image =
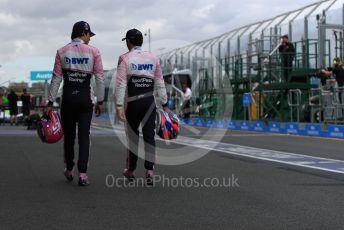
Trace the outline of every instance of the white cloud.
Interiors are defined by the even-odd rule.
[[[166,24],[167,20],[163,18],[159,18],[157,19],[153,19],[145,20],[143,24],[139,27],[144,31],[141,32],[145,33],[150,29],[152,31],[154,31],[155,36],[163,34],[164,30],[164,29],[166,26]]]
[[[210,34],[214,34],[218,35],[220,31],[220,26],[218,24],[208,23],[210,24],[205,24],[202,28],[203,32],[206,33]]]
[[[25,55],[29,54],[33,52],[35,48],[33,44],[30,41],[26,40],[17,40],[19,41],[15,41],[15,52],[18,56],[23,54]]]
[[[204,6],[200,8],[196,9],[192,11],[192,15],[196,17],[204,19],[209,17],[210,15],[210,14],[215,7],[215,5],[214,4],[211,4]]]
[[[115,67],[119,55],[126,51],[125,43],[121,41],[127,30],[135,27],[141,29],[143,33],[150,27],[152,38],[152,49],[162,52],[161,48],[170,48],[162,43],[155,43],[155,41],[179,40],[193,42],[213,37],[243,25],[256,21],[269,18],[287,11],[293,10],[317,0],[290,1],[286,4],[285,0],[241,0],[240,4],[232,0],[132,0],[128,1],[112,0],[99,0],[95,1],[89,0],[57,1],[47,0],[31,0],[25,5],[22,1],[0,0],[0,35],[2,39],[0,49],[0,63],[6,71],[5,75],[0,72],[0,79],[23,76],[33,68],[46,69],[51,69],[56,50],[69,42],[73,23],[80,20],[87,20],[97,35],[91,39],[91,45],[98,47],[101,52],[105,70]],[[19,68],[5,68],[9,65],[19,63],[24,58],[35,61]]]
[[[18,20],[15,16],[12,16],[14,15],[8,13],[0,12],[0,24],[1,28],[3,26],[12,26],[19,21]]]

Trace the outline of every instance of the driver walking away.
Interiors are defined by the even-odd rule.
[[[64,81],[61,108],[61,117],[64,134],[64,153],[65,167],[64,174],[68,181],[73,181],[74,153],[74,145],[76,134],[76,124],[78,128],[79,158],[77,164],[79,175],[78,185],[82,186],[89,185],[89,181],[86,173],[88,168],[90,139],[90,128],[93,111],[95,105],[96,115],[100,115],[103,110],[104,88],[104,75],[100,52],[97,48],[88,45],[91,37],[95,35],[91,30],[89,24],[84,21],[80,21],[74,24],[71,36],[72,41],[68,44],[57,51],[52,80],[50,84],[48,110],[52,109],[53,102],[55,101],[61,82]],[[93,90],[91,84],[91,77],[95,75],[97,103],[94,99]]]
[[[138,158],[139,127],[141,123],[143,135],[145,155],[146,185],[153,185],[153,174],[155,159],[155,131],[156,109],[155,98],[159,107],[161,105],[166,112],[170,112],[167,103],[167,97],[166,90],[159,59],[149,52],[142,51],[141,47],[143,42],[143,37],[141,32],[136,29],[130,29],[126,34],[122,41],[126,40],[126,44],[129,51],[119,57],[116,81],[116,111],[120,120],[125,121],[126,129],[128,140],[126,167],[123,172],[123,175],[130,180],[133,180]]]

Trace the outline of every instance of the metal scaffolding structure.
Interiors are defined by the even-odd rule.
[[[331,66],[333,57],[344,58],[344,3],[339,0],[323,0],[276,16],[272,18],[260,21],[234,29],[221,35],[172,50],[160,55],[161,63],[164,75],[168,75],[176,71],[187,69],[191,70],[192,88],[194,95],[198,102],[195,106],[199,107],[194,115],[202,117],[221,117],[237,119],[247,118],[253,120],[270,119],[282,121],[292,120],[294,116],[290,112],[290,106],[295,107],[287,93],[302,93],[296,96],[300,102],[309,100],[307,94],[313,87],[309,80],[311,75],[318,69]],[[278,51],[280,36],[288,34],[290,41],[294,44],[296,52],[292,68],[288,73],[287,78],[283,76],[286,70],[281,64],[281,59]],[[253,101],[248,115],[242,103],[244,93],[250,93]],[[234,111],[227,111],[230,104]]]

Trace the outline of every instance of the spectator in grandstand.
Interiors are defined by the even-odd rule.
[[[319,71],[321,75],[329,76],[333,76],[336,80],[338,85],[338,87],[343,87],[344,79],[344,65],[341,60],[341,59],[337,57],[333,59],[333,68],[331,68],[323,69]]]
[[[16,93],[12,90],[8,96],[9,103],[10,117],[11,115],[10,121],[11,125],[15,124],[18,125],[17,121],[18,109],[17,103],[18,101],[18,97]]]
[[[192,95],[192,92],[188,85],[185,83],[182,85],[184,94],[183,97],[183,103],[182,107],[183,117],[186,118],[190,118],[191,111],[190,107],[191,103],[190,103]]]
[[[341,59],[337,57],[333,59],[333,68],[331,68],[323,69],[319,71],[322,76],[331,76],[336,79],[337,85],[337,87],[343,87],[344,79],[344,65],[341,60]],[[341,103],[342,104],[344,100],[343,99],[343,89],[339,89],[341,90],[337,91],[338,93],[336,97],[339,99],[339,103]]]
[[[279,51],[281,59],[281,65],[284,78],[285,82],[289,81],[288,80],[289,73],[290,73],[292,69],[292,65],[295,55],[295,50],[294,45],[290,42],[289,41],[288,35],[283,35],[281,38],[281,42],[279,47]]]

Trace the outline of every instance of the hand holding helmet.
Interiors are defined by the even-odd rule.
[[[120,121],[125,122],[126,120],[125,112],[123,106],[116,106],[116,113]]]
[[[96,104],[95,109],[95,113],[97,118],[98,117],[104,112],[104,108],[103,104]]]
[[[38,135],[42,141],[42,142],[47,143],[55,143],[59,141],[63,136],[63,131],[58,112],[51,110],[44,114],[38,122],[37,127],[37,131]]]
[[[178,117],[172,112],[168,109],[171,112],[166,112],[164,107],[164,110],[158,110],[157,113],[157,125],[156,132],[162,139],[169,140],[177,138],[178,135],[180,131],[180,122]]]
[[[168,113],[172,113],[172,111],[168,108],[170,107],[167,106],[163,107],[163,110]]]

